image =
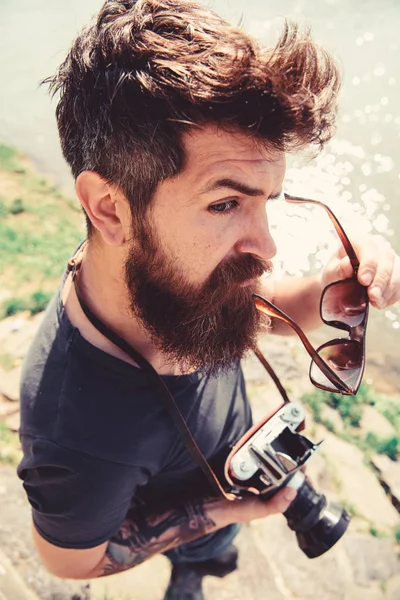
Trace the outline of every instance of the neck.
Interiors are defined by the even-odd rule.
[[[183,374],[178,366],[170,363],[162,353],[155,346],[146,330],[130,310],[129,297],[124,281],[124,271],[125,253],[119,248],[109,247],[90,240],[86,248],[79,271],[78,280],[80,295],[91,311],[108,327],[144,356],[160,374]],[[73,287],[69,286],[64,302],[71,322],[78,327],[82,335],[95,346],[127,362],[134,363],[127,355],[98,332],[85,316],[79,304]]]

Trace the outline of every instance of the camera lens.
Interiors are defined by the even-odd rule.
[[[284,514],[290,527],[296,534],[299,546],[310,559],[321,555],[331,548],[342,536],[349,525],[350,517],[343,507],[336,503],[328,502],[323,494],[318,494],[308,481],[304,479],[304,481],[298,489],[296,497]]]

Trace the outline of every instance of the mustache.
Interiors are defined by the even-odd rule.
[[[229,287],[235,284],[240,284],[252,279],[258,278],[265,274],[270,275],[274,269],[271,261],[266,261],[251,254],[242,254],[238,256],[218,265],[212,274],[209,281],[210,285],[215,286]]]

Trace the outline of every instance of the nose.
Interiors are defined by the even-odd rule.
[[[277,248],[270,231],[266,209],[264,204],[260,210],[253,210],[251,215],[248,215],[245,221],[242,225],[240,238],[236,243],[234,248],[237,253],[251,253],[266,261],[271,259],[277,254]]]

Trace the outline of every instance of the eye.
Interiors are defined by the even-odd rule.
[[[280,200],[284,199],[284,192],[282,189],[279,193],[272,196],[270,196],[269,201],[273,201]]]
[[[209,206],[208,210],[213,213],[216,214],[229,213],[239,206],[238,202],[235,200],[227,200],[229,201],[220,202],[220,203]]]

